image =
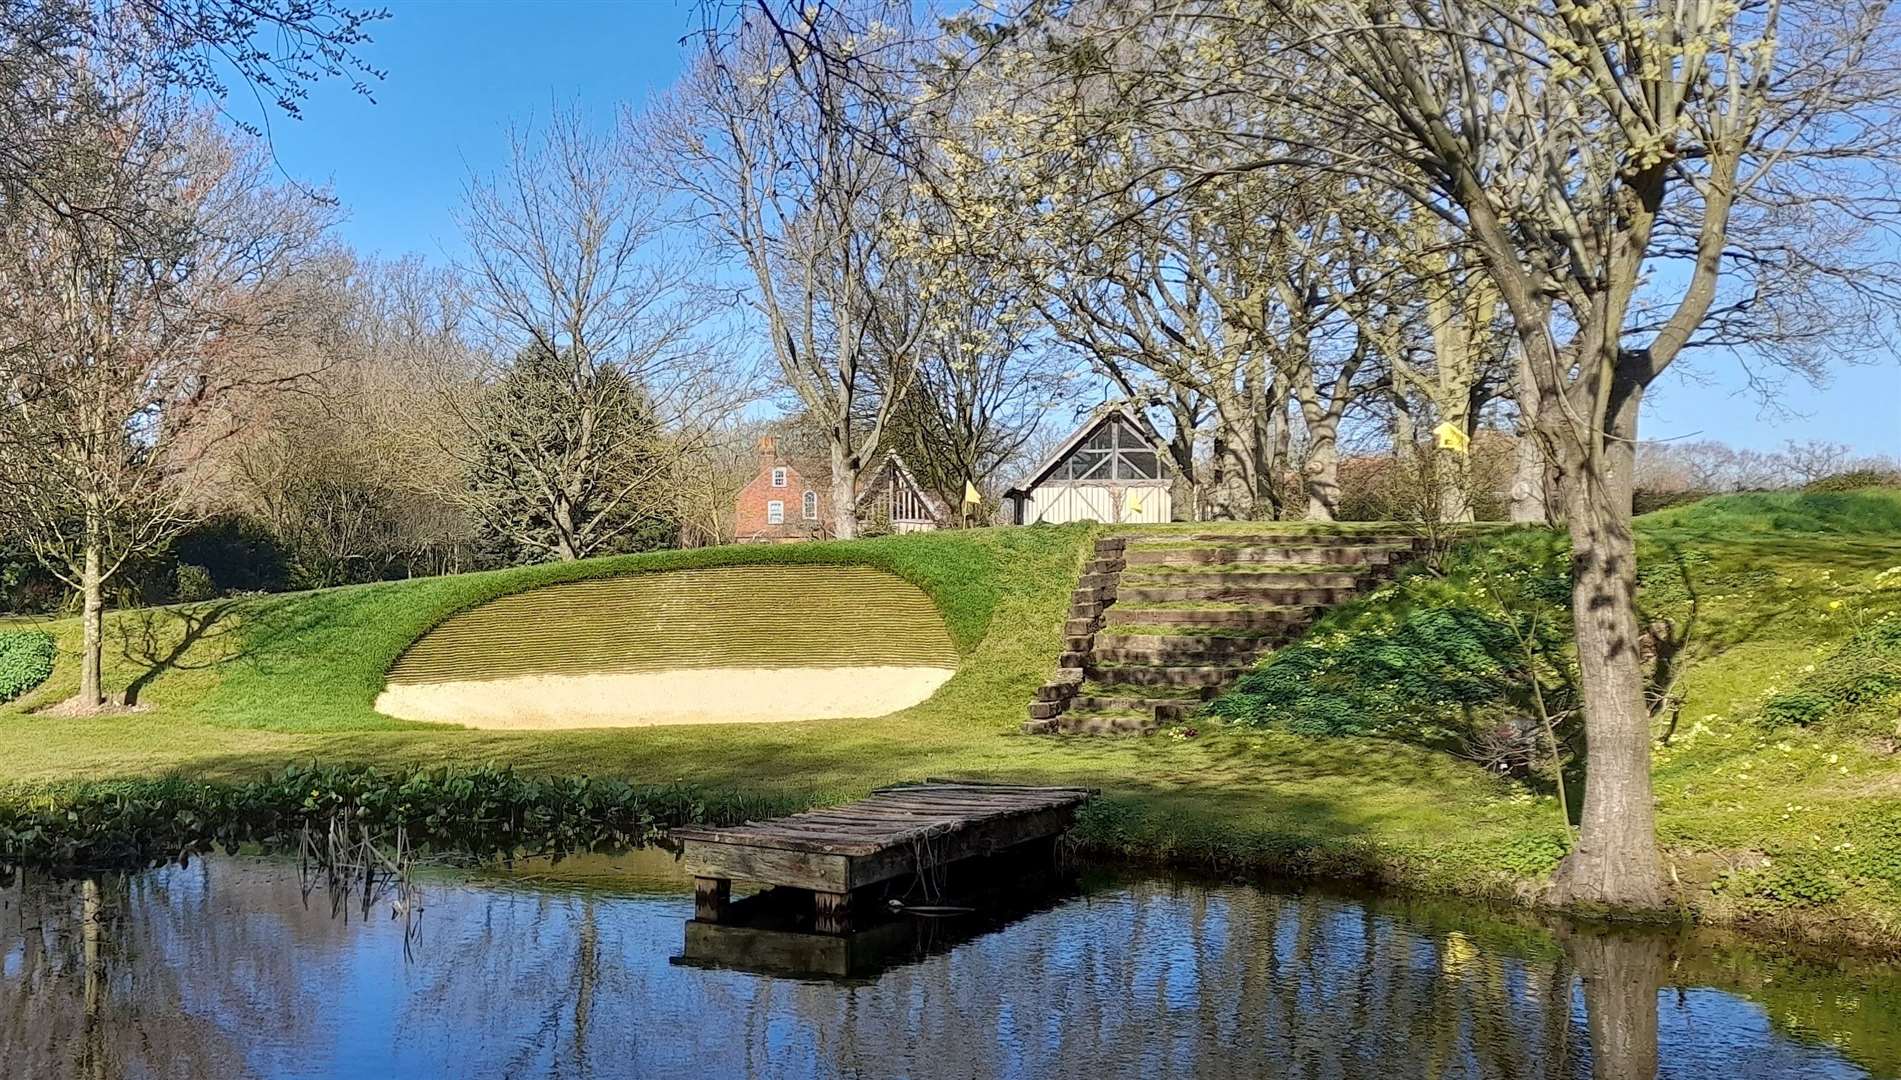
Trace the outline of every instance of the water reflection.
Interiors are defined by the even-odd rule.
[[[1113,878],[1088,881],[1081,895],[853,984],[671,965],[693,905],[687,893],[602,889],[541,874],[528,882],[444,877],[423,881],[428,914],[414,960],[404,962],[402,920],[341,921],[319,900],[306,909],[294,867],[222,858],[143,875],[60,882],[30,876],[0,891],[0,1077],[531,1077],[706,1076],[1117,1077],[1486,1078],[1895,1076],[1900,973],[1885,969],[1841,971],[1663,936],[1541,927],[1458,905],[1370,903],[1236,887]]]

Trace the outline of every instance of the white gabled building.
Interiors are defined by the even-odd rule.
[[[1165,446],[1145,421],[1121,405],[1105,410],[1069,436],[1024,484],[1004,492],[1011,522],[1018,525],[1088,521],[1107,523],[1158,523],[1173,520],[1173,469]]]

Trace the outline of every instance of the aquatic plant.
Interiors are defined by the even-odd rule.
[[[483,855],[553,854],[649,844],[680,823],[728,823],[790,809],[787,800],[667,786],[637,785],[585,776],[537,777],[503,767],[386,770],[363,767],[295,766],[270,777],[239,784],[193,783],[175,779],[90,784],[0,800],[0,863],[85,868],[133,867],[187,857],[219,848],[234,852],[242,844],[289,845],[310,828],[325,829],[340,818],[375,835],[398,833],[421,848]]]

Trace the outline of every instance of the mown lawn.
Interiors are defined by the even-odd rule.
[[[16,796],[98,779],[172,774],[212,780],[252,776],[294,761],[440,765],[498,762],[536,773],[612,776],[645,783],[675,782],[813,802],[842,801],[894,780],[950,775],[1099,786],[1107,795],[1086,816],[1084,835],[1099,850],[1135,856],[1365,880],[1470,894],[1521,896],[1563,848],[1556,802],[1449,755],[1387,739],[1315,737],[1204,724],[1198,738],[1056,739],[1018,734],[1025,704],[1059,652],[1062,616],[1092,531],[1034,527],[834,543],[680,552],[130,613],[113,620],[111,681],[137,684],[141,713],[80,720],[31,715],[27,710],[67,696],[77,681],[69,655],[48,687],[0,712],[0,777]],[[1759,718],[1763,700],[1901,601],[1877,576],[1901,561],[1901,497],[1880,494],[1822,507],[1789,502],[1705,504],[1644,519],[1647,602],[1695,612],[1703,657],[1691,671],[1677,728],[1658,747],[1661,830],[1687,897],[1704,915],[1901,941],[1901,896],[1882,864],[1880,831],[1901,818],[1901,759],[1869,724],[1766,729]],[[370,708],[389,666],[414,638],[459,609],[534,585],[636,571],[778,561],[879,566],[919,585],[939,604],[961,657],[960,672],[926,703],[874,720],[531,733],[480,732],[390,721]],[[1830,883],[1809,890],[1803,878],[1764,872],[1770,867],[1821,865]],[[70,653],[78,628],[70,621],[49,624]]]

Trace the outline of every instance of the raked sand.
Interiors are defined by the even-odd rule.
[[[485,729],[542,730],[594,727],[630,727],[715,723],[758,723],[886,715],[929,698],[954,672],[946,667],[851,666],[775,668],[707,668],[619,674],[539,675],[490,680],[390,684],[375,702],[377,711],[399,719],[456,724]]]

